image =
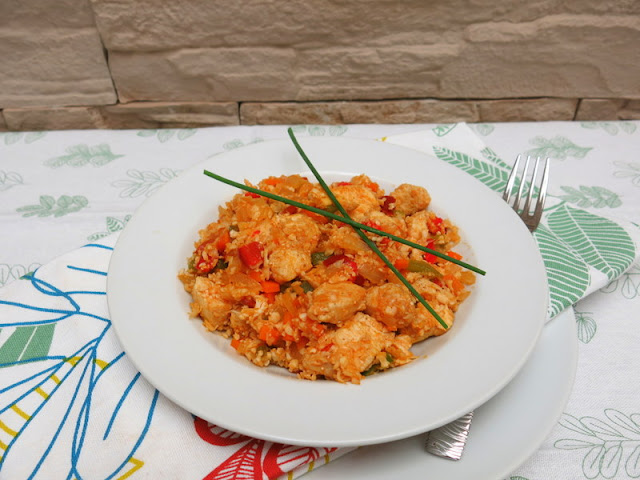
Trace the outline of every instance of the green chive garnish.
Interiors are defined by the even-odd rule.
[[[322,209],[311,206],[265,191],[231,180],[204,169],[204,174],[230,186],[268,198],[312,212],[361,229],[377,235],[387,237],[395,241],[434,255],[473,271],[481,275],[486,275],[485,271],[479,268],[435,250],[431,249],[384,231],[357,222],[349,218],[334,214]]]
[[[359,227],[352,225],[355,231],[392,271],[398,278],[411,292],[416,298],[442,326],[445,330],[449,328],[447,324],[401,273],[378,248],[376,244],[370,239],[367,236]],[[297,141],[292,129],[288,128],[288,133],[295,146],[302,158],[310,169],[326,193],[345,218],[350,218],[347,212],[325,182],[319,173],[315,168]]]

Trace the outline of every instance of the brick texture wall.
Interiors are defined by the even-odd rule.
[[[452,0],[444,2],[419,0],[55,0],[1,0],[0,5],[0,130],[182,127],[243,124],[410,123],[640,119],[640,2],[633,0]]]

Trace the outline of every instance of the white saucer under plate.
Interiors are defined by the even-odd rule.
[[[568,309],[546,325],[531,357],[513,381],[491,400],[475,410],[469,438],[461,460],[453,461],[433,456],[425,451],[425,434],[394,442],[360,448],[303,476],[305,480],[329,480],[340,479],[361,480],[386,480],[392,478],[412,479],[481,480],[497,480],[505,478],[535,453],[556,424],[565,407],[573,386],[577,364],[578,348],[574,310]]]

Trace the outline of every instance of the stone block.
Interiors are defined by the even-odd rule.
[[[386,46],[391,45],[429,45],[444,40],[452,44],[468,25],[487,22],[529,22],[541,17],[564,12],[579,15],[624,15],[640,13],[640,4],[631,0],[618,2],[594,0],[510,0],[506,2],[454,0],[443,2],[426,2],[422,0],[352,0],[348,2],[338,2],[331,0],[290,0],[286,1],[268,0],[217,0],[213,2],[205,0],[91,0],[97,24],[108,50],[127,51],[151,51],[200,47],[244,47],[289,46],[300,49],[356,45]]]
[[[34,107],[30,108],[8,108],[4,110],[7,126],[13,131],[69,130],[76,129],[83,129],[104,128],[101,115],[99,111],[100,107]]]
[[[194,127],[239,125],[239,119],[238,104],[234,102],[218,103],[163,103],[141,102],[121,105],[107,106],[102,109],[103,117],[109,128],[179,128]]]
[[[237,103],[186,103],[182,104],[170,103],[141,103],[139,104],[118,105],[99,107],[72,107],[8,109],[3,111],[8,129],[15,131],[48,130],[91,129],[176,128],[229,125],[237,125],[239,121]]]
[[[616,99],[582,99],[579,105],[576,116],[576,120],[587,121],[606,121],[629,120],[640,120],[640,100]]]
[[[458,57],[444,68],[440,79],[443,97],[502,98],[525,97],[610,97],[640,98],[640,29],[640,23],[637,16],[587,15],[557,14],[518,24],[496,21],[468,26],[465,35],[465,46]]]
[[[471,122],[478,121],[478,113],[474,102],[458,101],[414,100],[368,102],[364,101],[350,102],[320,102],[298,103],[289,102],[277,103],[243,103],[240,107],[240,116],[241,124],[252,125],[265,124],[359,124],[378,123],[385,124],[418,123]]]
[[[87,0],[65,0],[55,3],[55,7],[47,0],[7,0],[0,2],[0,57],[2,65],[0,72],[0,107],[50,106],[61,105],[102,105],[116,102],[116,95],[110,76],[103,48]]]
[[[115,52],[110,55],[111,71],[121,102],[139,101],[297,101],[408,98],[432,97],[438,94],[440,71],[457,56],[457,48],[444,44],[425,47],[385,47],[375,48],[359,47],[333,48],[299,51],[289,48],[225,48],[185,49],[172,51],[133,53]]]
[[[574,119],[575,114],[578,102],[578,99],[564,99],[549,98],[545,99],[515,99],[488,101],[480,101],[477,103],[481,122],[515,122],[542,121],[570,121]]]

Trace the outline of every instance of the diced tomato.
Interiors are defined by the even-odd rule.
[[[265,298],[266,296],[267,301],[269,304],[273,304],[275,301],[276,297],[276,293],[264,293]]]
[[[435,263],[438,257],[433,254],[424,252],[422,256],[424,260],[432,264]],[[435,239],[431,239],[427,242],[426,247],[432,249],[433,249],[435,245]]]
[[[237,350],[239,350],[238,349],[240,345],[240,340],[236,339],[237,338],[232,338],[231,343],[231,347]]]
[[[212,241],[208,241],[199,245],[195,252],[195,256],[198,260],[195,264],[195,268],[197,273],[202,274],[208,273],[214,269],[217,263],[219,257],[216,251],[211,251]]]
[[[427,220],[427,225],[430,233],[434,234],[443,233],[444,233],[444,230],[443,219],[439,217],[435,216],[434,217]]]
[[[369,182],[371,183],[366,184],[366,187],[373,191],[374,193],[378,191],[379,190],[379,186],[378,184],[374,182]]]
[[[365,278],[362,275],[358,274],[355,277],[354,282],[356,285],[363,286],[365,282]]]
[[[332,343],[330,343],[328,344],[322,348],[321,347],[321,351],[325,352],[331,349],[331,348],[334,344]]]
[[[382,228],[380,224],[374,221],[370,220],[365,220],[367,221],[363,222],[363,225],[370,226],[368,227],[374,228],[378,230],[382,230]]]
[[[249,243],[242,246],[238,249],[239,256],[243,263],[248,267],[254,269],[261,265],[263,261],[262,255],[263,251],[263,247],[261,243],[256,241]]]
[[[347,256],[343,254],[339,254],[337,255],[333,255],[325,260],[324,260],[323,264],[328,267],[340,261],[342,261],[344,265],[348,265],[354,271],[349,281],[354,281],[357,275],[358,270],[358,266],[352,259]]]
[[[217,259],[213,261],[201,258],[197,263],[195,266],[197,272],[201,274],[203,274],[208,273],[214,269],[216,264],[217,264]]]
[[[388,195],[382,197],[383,201],[383,203],[381,207],[381,211],[386,214],[388,215],[392,215],[394,213],[396,205],[396,201],[395,197]]]
[[[283,209],[283,212],[291,214],[294,214],[298,212],[298,208],[292,205],[289,205]]]
[[[352,183],[350,182],[343,181],[345,182],[338,182],[337,185],[340,186],[345,186],[352,185]]]
[[[260,198],[260,195],[257,194],[252,192],[245,192],[245,194],[244,195],[251,198]]]

